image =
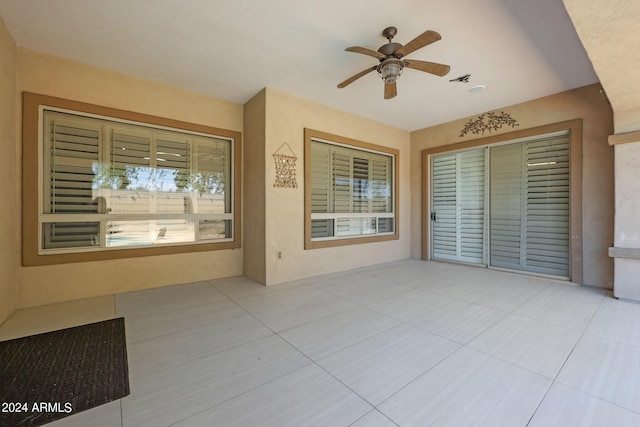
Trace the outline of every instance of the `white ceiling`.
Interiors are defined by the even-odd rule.
[[[0,0],[0,14],[19,46],[243,104],[266,86],[407,130],[418,129],[593,83],[598,80],[560,0],[402,0],[394,2],[378,0],[270,0]],[[443,39],[413,53],[407,58],[450,64],[450,74],[442,78],[407,68],[398,81],[398,96],[391,100],[383,100],[383,83],[374,71],[343,89],[335,88],[338,83],[377,62],[374,58],[344,51],[346,47],[356,45],[376,49],[386,42],[381,33],[386,26],[396,26],[399,32],[393,41],[405,44],[427,29],[439,32]],[[470,83],[450,83],[449,79],[471,73]],[[487,87],[482,93],[471,93],[467,90],[478,83]]]

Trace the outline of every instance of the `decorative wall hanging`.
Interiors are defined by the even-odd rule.
[[[299,188],[296,179],[296,163],[297,157],[287,142],[284,142],[273,155],[276,171],[275,183],[272,185],[277,188]],[[281,151],[286,147],[291,154],[285,154]]]
[[[513,127],[520,126],[515,119],[514,119],[507,113],[502,112],[499,114],[492,112],[481,114],[476,120],[470,120],[466,123],[459,136],[460,138],[468,133],[484,135],[485,131],[492,132],[501,129],[504,125]]]

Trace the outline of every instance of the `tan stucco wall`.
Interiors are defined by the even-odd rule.
[[[245,276],[262,283],[266,283],[265,244],[265,226],[266,222],[265,213],[265,150],[266,90],[262,90],[244,105],[244,132],[243,136],[244,142],[243,148],[244,172],[243,183],[244,187],[243,196],[243,233],[244,263],[243,270]]]
[[[16,95],[18,108],[18,120],[21,120],[21,92],[27,91],[110,107],[242,132],[243,113],[241,105],[185,91],[67,60],[19,48],[17,58],[18,94]],[[49,266],[19,268],[18,307],[24,307],[126,291],[242,274],[242,249],[207,252]],[[21,135],[17,135],[15,143],[16,150],[21,151]],[[13,223],[12,227],[19,228],[19,224]]]
[[[640,2],[627,0],[562,0],[578,35],[613,106],[615,127],[616,134],[640,130],[640,99],[637,94],[640,84],[640,60],[637,53],[640,49],[640,39],[637,28],[640,17]]]
[[[410,238],[409,149],[410,140],[408,132],[267,88],[266,93],[266,137],[265,158],[266,172],[265,176],[266,204],[266,284],[275,284],[311,276],[396,260],[408,258]],[[394,148],[400,150],[400,211],[399,216],[400,236],[398,240],[311,250],[304,250],[304,204],[303,135],[305,127],[366,142]],[[298,188],[274,188],[275,168],[272,155],[284,142],[288,143],[298,158],[296,171]],[[278,258],[278,253],[282,253],[282,258]]]
[[[607,138],[613,131],[613,121],[611,108],[600,93],[600,85],[595,84],[496,110],[510,114],[519,124],[515,131],[575,119],[583,119],[583,181],[582,185],[583,199],[583,284],[611,288],[613,284],[613,264],[607,253],[613,241],[614,196],[613,173],[613,149],[608,145]],[[478,135],[467,135],[462,138],[458,137],[467,120],[478,118],[473,116],[436,126],[412,132],[411,137],[411,190],[412,194],[411,217],[412,224],[411,245],[411,255],[415,258],[421,258],[421,194],[422,188],[421,151],[425,149],[477,139]],[[492,134],[503,134],[514,130],[508,126]]]
[[[15,101],[16,87],[16,45],[2,20],[0,19],[0,142],[0,149],[5,160],[0,168],[0,243],[0,307],[0,324],[15,310],[17,302],[17,273],[20,247],[19,238],[18,173],[16,165],[18,161],[18,156],[15,143],[16,135],[16,105]]]

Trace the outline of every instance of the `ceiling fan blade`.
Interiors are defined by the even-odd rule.
[[[423,47],[428,45],[441,39],[440,34],[434,31],[428,30],[418,36],[402,47],[396,50],[395,55],[398,58],[405,56]]]
[[[405,60],[404,63],[406,67],[418,70],[439,76],[443,76],[449,73],[450,69],[449,65],[442,64],[424,61],[414,60]]]
[[[377,51],[375,51],[371,49],[366,48],[357,46],[352,46],[354,47],[349,47],[345,49],[346,51],[358,53],[374,57],[380,60],[382,60],[386,58],[387,57],[383,54]]]
[[[385,83],[384,94],[384,99],[389,99],[393,98],[397,95],[397,91],[396,82],[392,82],[394,83],[388,83],[390,84]]]
[[[376,69],[377,67],[378,66],[374,66],[372,67],[364,70],[359,73],[358,73],[339,84],[336,86],[339,88],[343,88],[350,84],[361,77]]]

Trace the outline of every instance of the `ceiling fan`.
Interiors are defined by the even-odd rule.
[[[343,88],[372,71],[376,70],[385,83],[384,96],[385,99],[391,99],[397,95],[396,82],[405,67],[425,72],[439,76],[445,76],[450,70],[450,66],[426,61],[404,59],[405,56],[421,48],[437,41],[441,39],[440,34],[434,31],[428,30],[416,37],[404,46],[399,43],[392,42],[393,37],[397,34],[397,27],[389,27],[384,29],[382,34],[389,42],[382,46],[376,51],[367,48],[356,46],[345,48],[346,51],[358,53],[374,57],[379,60],[379,64],[375,66],[368,68],[358,73],[339,84],[337,88]]]

